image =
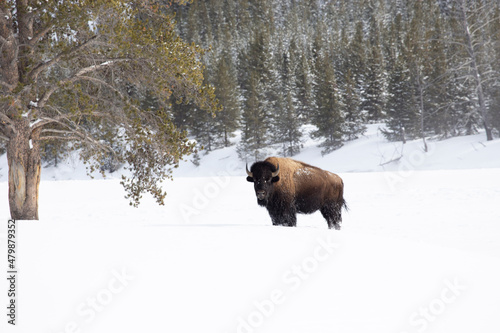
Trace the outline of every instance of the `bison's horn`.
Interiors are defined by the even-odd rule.
[[[253,173],[248,170],[248,166],[246,163],[246,172],[249,177],[253,177]]]
[[[276,171],[272,173],[272,177],[274,178],[274,177],[278,176],[279,172],[279,163],[277,166],[277,170]]]

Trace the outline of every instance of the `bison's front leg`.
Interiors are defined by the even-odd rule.
[[[273,225],[278,226],[286,226],[295,227],[296,225],[296,213],[294,209],[290,209],[288,210],[269,210],[269,213],[271,217]]]

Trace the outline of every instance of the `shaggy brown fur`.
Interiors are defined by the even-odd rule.
[[[296,213],[303,213],[308,214],[320,210],[327,221],[329,228],[340,229],[341,217],[341,211],[346,205],[343,195],[343,180],[337,175],[302,162],[287,158],[269,157],[264,161],[254,163],[249,174],[248,181],[253,182],[258,199],[258,204],[267,208],[274,225],[296,226]],[[279,172],[277,177],[272,178],[272,173],[277,171],[279,165]]]

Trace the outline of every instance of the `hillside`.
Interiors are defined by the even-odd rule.
[[[500,158],[495,158],[500,152],[500,140],[486,141],[483,133],[469,136],[457,137],[445,140],[428,140],[429,151],[424,154],[422,140],[409,141],[405,146],[400,142],[388,142],[379,130],[385,126],[382,124],[373,124],[368,126],[366,133],[358,139],[347,143],[339,149],[325,156],[321,156],[321,148],[316,147],[320,141],[307,139],[301,152],[292,158],[306,162],[334,172],[369,172],[423,170],[438,170],[484,168],[495,168],[500,167]],[[238,160],[234,146],[228,148],[220,149],[205,155],[200,162],[200,168],[188,163],[183,163],[179,170],[174,173],[179,176],[208,176],[220,169],[221,163],[227,161],[235,164],[235,171],[229,170],[232,175],[241,175],[245,164]],[[302,133],[308,133],[312,128],[304,125]],[[393,163],[388,163],[397,158],[403,154],[401,159]],[[238,143],[238,135],[234,141]],[[269,155],[273,154],[272,149]],[[254,162],[249,160],[249,164]]]

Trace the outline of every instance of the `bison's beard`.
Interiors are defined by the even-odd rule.
[[[268,201],[267,198],[261,199],[257,198],[257,201],[258,205],[266,207],[264,206],[267,206]]]

